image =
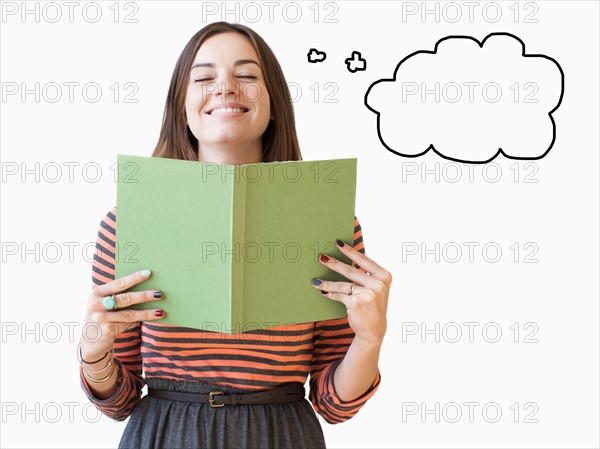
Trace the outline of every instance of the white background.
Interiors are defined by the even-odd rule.
[[[57,2],[63,18],[52,24],[57,9],[38,2],[39,24],[34,13],[21,18],[22,2],[2,2],[1,75],[3,92],[15,85],[31,89],[40,82],[41,97],[10,95],[1,100],[1,131],[2,181],[1,206],[3,257],[1,285],[2,352],[1,357],[2,447],[116,447],[125,425],[97,415],[80,389],[75,351],[86,297],[91,286],[91,266],[81,251],[86,243],[95,242],[99,221],[117,202],[112,169],[117,153],[149,156],[157,142],[168,86],[176,59],[192,35],[207,23],[223,19],[248,24],[261,34],[277,55],[289,83],[300,88],[301,96],[294,104],[304,160],[358,157],[357,216],[362,224],[367,255],[394,274],[388,312],[388,330],[380,358],[382,381],[379,391],[351,421],[333,426],[323,422],[328,447],[599,447],[598,246],[598,41],[598,2],[592,2],[476,3],[472,22],[466,4],[458,1],[463,18],[451,24],[455,11],[438,2],[439,14],[402,16],[403,2],[352,2],[297,3],[302,15],[295,24],[290,21],[296,10],[280,1],[270,24],[268,7],[260,3],[262,18],[250,24],[256,9],[221,16],[222,2],[211,3],[220,13],[203,18],[201,2],[139,2],[117,5],[120,15],[115,24],[113,2],[98,2],[103,17],[91,24],[96,9],[79,1],[70,24],[67,5]],[[438,39],[456,33],[480,38],[497,31],[509,31],[524,40],[528,51],[556,58],[565,72],[565,95],[554,117],[558,127],[555,146],[545,158],[531,164],[498,158],[491,167],[454,164],[433,154],[410,160],[387,152],[376,135],[376,116],[362,104],[367,87],[379,78],[391,78],[398,61],[416,50],[431,50]],[[343,62],[356,49],[368,61],[365,72],[350,73]],[[80,86],[96,82],[103,91],[95,104],[84,98]],[[433,249],[439,241],[440,259],[405,252],[415,245]],[[311,46],[327,53],[325,62],[310,65],[305,58]],[[5,254],[11,243],[31,249],[39,242],[40,252]],[[137,103],[124,103],[125,83],[135,83]],[[482,247],[502,249],[501,259],[492,264]],[[440,328],[439,334],[409,335],[412,323],[420,330]],[[52,82],[63,86],[63,98],[53,103]],[[20,174],[7,176],[14,166],[34,170],[22,180]],[[94,169],[82,170],[86,163],[97,164],[103,171],[96,183]],[[323,102],[335,82],[337,103]],[[78,83],[71,104],[65,83]],[[472,343],[465,322],[477,323]],[[454,344],[455,324],[459,323],[464,335]],[[471,421],[465,403],[478,403]],[[16,15],[4,14],[8,3],[20,9]],[[476,245],[471,263],[465,242]],[[463,249],[462,257],[452,264],[456,246]],[[523,262],[534,248],[536,264]],[[461,405],[463,416],[454,423],[457,408],[452,403]],[[498,327],[503,332],[498,342],[490,343]],[[119,83],[119,102],[114,102],[114,83]],[[415,404],[420,411],[412,416],[404,412]],[[137,23],[125,23],[124,16],[131,12]],[[73,181],[69,183],[68,163],[74,164]],[[503,15],[497,22],[491,20],[498,7]],[[55,183],[56,169],[62,167],[62,177]],[[421,409],[436,410],[441,412],[421,415]],[[315,83],[319,83],[319,100],[315,101]],[[498,407],[503,416],[493,423]],[[463,177],[451,183],[459,169]]]

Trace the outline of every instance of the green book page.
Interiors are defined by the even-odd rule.
[[[153,273],[148,280],[128,290],[133,291],[157,289],[163,291],[164,300],[131,306],[136,309],[163,308],[166,316],[159,323],[210,330],[216,330],[229,325],[232,316],[231,301],[231,264],[222,257],[231,241],[232,224],[233,176],[224,177],[214,173],[221,169],[219,165],[171,159],[118,155],[117,216],[117,249],[116,274],[118,278],[142,269],[150,269]],[[209,255],[218,254],[218,258]]]
[[[246,214],[244,260],[244,306],[243,310],[244,330],[338,318],[346,316],[346,309],[342,303],[328,299],[311,285],[312,278],[347,281],[344,277],[319,263],[318,258],[321,253],[330,255],[347,263],[352,264],[336,247],[335,240],[340,239],[352,245],[354,233],[356,178],[357,159],[340,159],[338,160],[288,162],[261,164],[261,175],[257,182],[246,182]],[[256,167],[242,166],[247,172],[246,178],[251,181],[257,172]]]
[[[239,178],[239,172],[238,167],[234,167],[236,178],[236,182],[234,183],[232,205],[232,234],[231,242],[227,242],[232,251],[230,260],[232,274],[231,281],[232,296],[231,298],[232,310],[230,322],[223,332],[230,333],[238,333],[242,332],[244,306],[243,308],[245,263],[243,250],[245,245],[246,205],[246,190],[247,184],[244,180]]]

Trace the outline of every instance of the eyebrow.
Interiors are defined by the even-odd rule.
[[[256,64],[260,69],[260,64],[256,61],[252,59],[241,59],[234,62],[234,67],[241,66],[239,65],[251,64],[249,63]],[[213,63],[195,63],[191,68],[191,70],[198,67],[205,67],[214,68],[217,66]]]

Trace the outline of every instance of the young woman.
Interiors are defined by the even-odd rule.
[[[92,276],[94,286],[88,298],[84,330],[89,322],[101,330],[100,338],[88,339],[82,334],[79,348],[81,385],[88,398],[105,415],[121,421],[130,418],[120,442],[120,448],[268,448],[325,448],[324,437],[315,410],[329,423],[340,423],[353,417],[378,388],[381,379],[377,364],[386,328],[386,314],[391,274],[365,255],[361,227],[355,217],[354,242],[338,242],[339,250],[353,261],[353,266],[323,255],[319,262],[344,276],[352,282],[334,282],[306,279],[328,299],[345,303],[348,318],[276,327],[234,335],[204,331],[161,324],[160,291],[127,292],[128,288],[145,281],[152,274],[148,269],[115,280],[114,251],[116,236],[116,208],[111,209],[101,221]],[[233,164],[301,160],[291,99],[281,68],[268,45],[251,29],[241,25],[220,22],[208,25],[194,35],[184,49],[176,65],[167,98],[162,128],[153,157]],[[129,305],[156,300],[155,310],[119,310]],[[304,396],[304,384],[310,374],[309,402]],[[140,396],[143,385],[147,383],[150,395]]]

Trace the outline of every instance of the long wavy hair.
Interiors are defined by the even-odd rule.
[[[166,101],[160,134],[157,144],[152,154],[153,157],[198,161],[198,141],[186,123],[185,100],[190,77],[190,71],[198,50],[205,40],[217,34],[227,32],[237,32],[246,37],[254,48],[259,58],[259,62],[263,68],[265,82],[270,99],[271,116],[273,117],[262,136],[263,162],[290,161],[298,161],[302,159],[296,132],[294,112],[290,93],[282,70],[272,50],[256,32],[243,25],[224,22],[215,22],[204,27],[191,38],[180,55],[174,69]]]

